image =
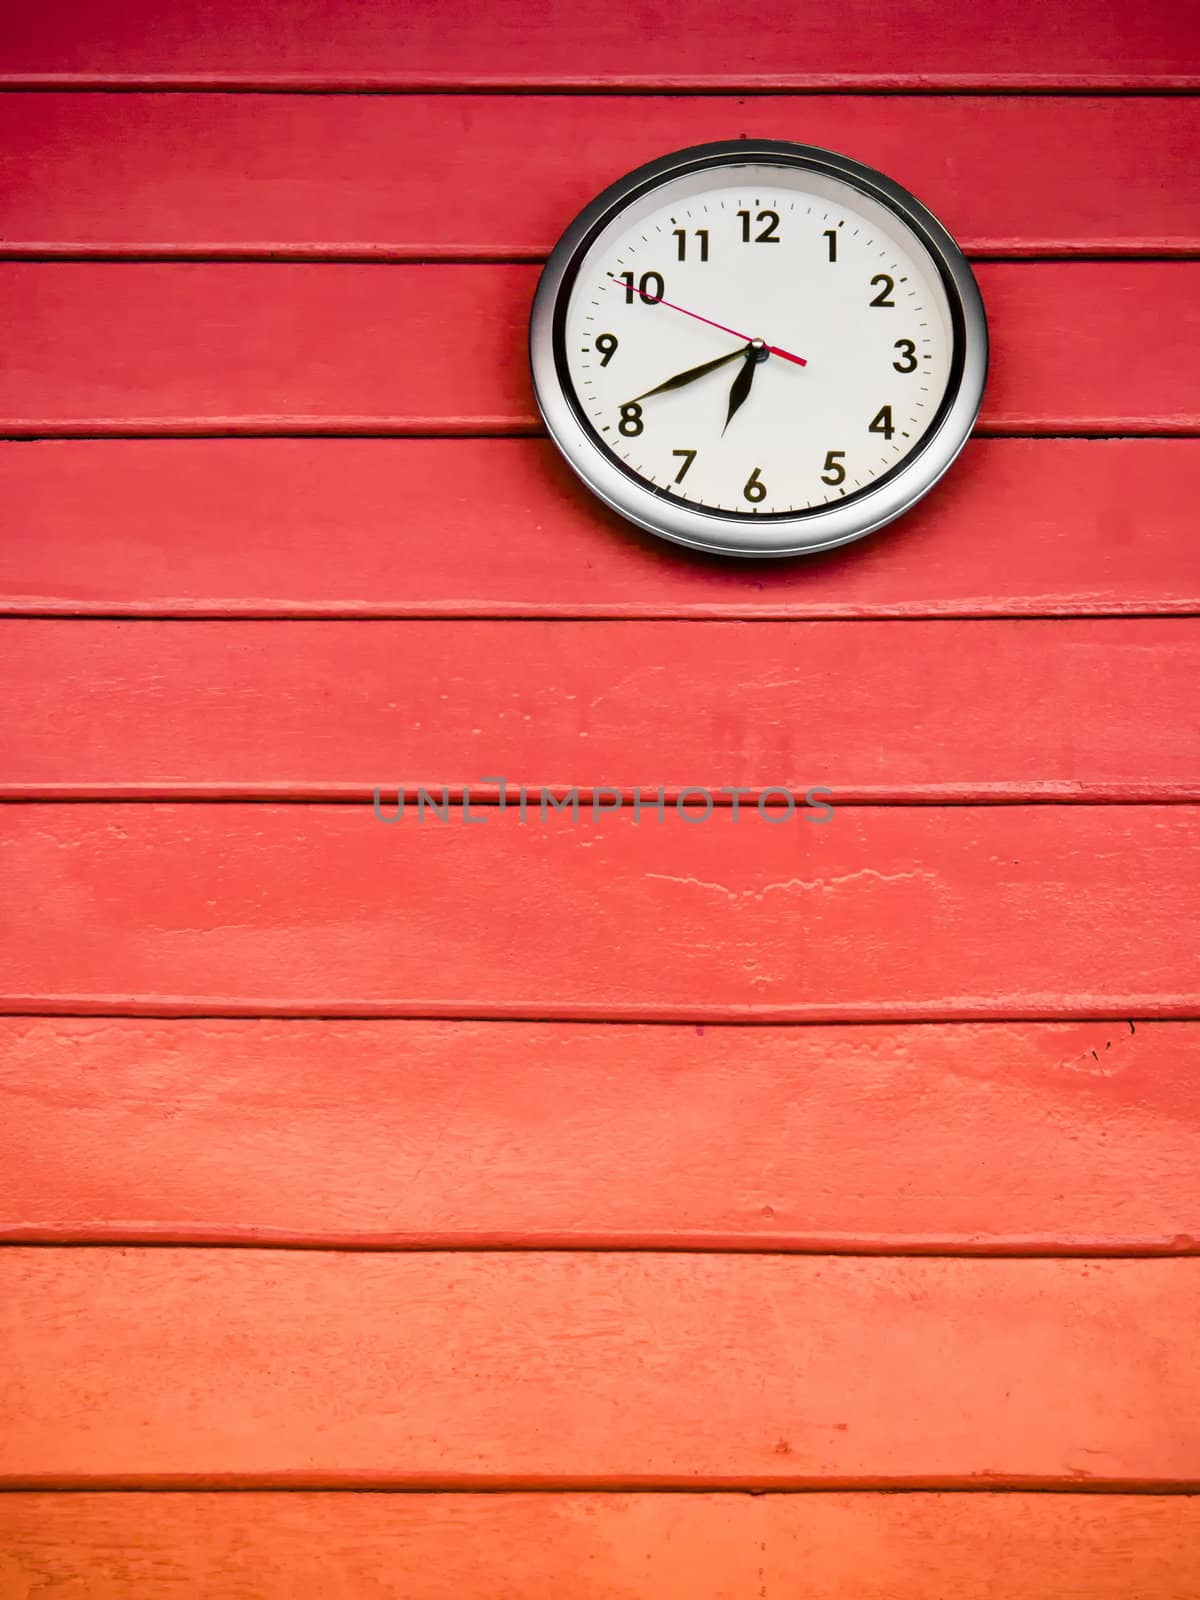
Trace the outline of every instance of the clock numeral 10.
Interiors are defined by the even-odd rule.
[[[654,271],[649,271],[642,274],[637,284],[636,292],[645,304],[654,304],[661,300],[665,293],[665,284],[662,275]],[[632,304],[635,296],[635,290],[632,271],[626,271],[618,276],[617,281],[621,282],[625,289],[625,304]]]
[[[699,260],[706,263],[709,258],[709,233],[707,229],[702,228],[694,230],[699,249]],[[678,254],[677,259],[682,262],[686,260],[687,250],[687,229],[680,228],[672,231],[678,243]]]
[[[781,242],[777,235],[780,220],[778,213],[772,210],[760,210],[753,221],[764,225],[761,231],[752,235],[752,214],[749,210],[739,210],[737,214],[741,222],[742,242],[771,243]]]

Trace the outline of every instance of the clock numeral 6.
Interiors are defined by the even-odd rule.
[[[743,488],[744,499],[753,503],[758,503],[765,499],[768,491],[765,485],[760,479],[759,474],[761,469],[756,466]]]
[[[617,337],[609,333],[605,333],[598,336],[595,340],[595,347],[602,357],[601,366],[606,368],[619,346]]]
[[[881,434],[889,441],[893,436],[894,430],[891,405],[883,405],[869,425],[868,431]]]
[[[781,242],[777,235],[780,220],[778,213],[772,210],[761,210],[753,220],[764,225],[761,231],[755,235],[751,234],[752,214],[747,210],[739,210],[737,214],[741,222],[741,232],[742,242],[772,243]]]
[[[665,283],[662,275],[654,271],[649,271],[642,274],[637,284],[636,292],[645,304],[654,304],[661,300],[665,292]],[[633,304],[635,293],[632,271],[627,271],[619,275],[618,279],[625,287],[625,304]]]
[[[894,349],[901,353],[901,359],[892,362],[893,369],[898,373],[909,374],[915,371],[917,366],[915,342],[909,339],[898,339],[894,345]]]
[[[621,405],[620,410],[619,433],[626,437],[636,437],[641,435],[645,429],[642,417],[642,408],[639,402],[634,401]]]
[[[873,307],[894,308],[894,301],[889,297],[894,289],[894,281],[888,274],[880,274],[873,277],[870,281],[871,288],[879,287],[879,293],[868,303]]]
[[[843,464],[843,460],[846,454],[846,450],[829,450],[826,455],[821,481],[832,487],[836,487],[842,484],[846,478],[846,470]]]

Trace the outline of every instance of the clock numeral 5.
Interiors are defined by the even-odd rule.
[[[649,271],[642,274],[637,284],[636,292],[645,304],[654,304],[661,300],[665,293],[665,283],[662,275],[654,271]],[[627,271],[617,276],[619,280],[625,287],[625,304],[633,304],[635,294],[632,271]]]
[[[846,478],[846,470],[843,464],[843,460],[846,454],[846,450],[829,450],[826,455],[821,481],[832,487],[836,487],[842,484]]]

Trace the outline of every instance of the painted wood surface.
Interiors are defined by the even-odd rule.
[[[770,823],[758,810],[716,811],[707,822],[628,807],[595,821],[559,810],[521,819],[514,795],[508,809],[405,817],[390,827],[369,806],[32,804],[9,808],[0,861],[16,916],[0,932],[5,1010],[446,1015],[552,1018],[831,1020],[1195,1016],[1200,907],[1194,888],[1200,812],[1191,806],[841,808],[822,823],[822,810],[800,806],[791,820]]]
[[[0,379],[0,432],[15,436],[132,433],[430,433],[529,432],[536,426],[526,353],[528,312],[538,272],[532,266],[269,263],[98,263],[0,262],[0,335],[7,357]],[[1200,331],[1200,262],[983,264],[978,277],[988,309],[993,359],[980,422],[984,432],[1193,433],[1200,425],[1193,354]]]
[[[488,1247],[1105,1253],[1200,1251],[1200,1180],[1196,1177],[1195,1126],[1200,1117],[1200,1026],[1184,1023],[976,1024],[773,1028],[394,1021],[19,1018],[0,1019],[0,1122],[8,1131],[0,1181],[0,1239],[10,1241],[291,1244],[367,1247]]]
[[[247,1492],[235,1495],[83,1493],[67,1496],[11,1492],[0,1497],[0,1591],[15,1595],[58,1592],[121,1600],[132,1593],[190,1600],[199,1593],[252,1594],[259,1600],[285,1600],[313,1591],[381,1600],[541,1600],[549,1594],[586,1594],[590,1600],[761,1600],[762,1595],[819,1594],[823,1600],[927,1600],[932,1591],[970,1600],[1020,1595],[1021,1600],[1192,1600],[1200,1547],[1200,1497],[1078,1494],[812,1493],[796,1495],[520,1493],[412,1495]]]
[[[576,481],[548,443],[538,440],[155,440],[0,442],[0,491],[7,535],[0,543],[0,607],[11,613],[284,616],[826,617],[1200,612],[1200,567],[1192,508],[1200,499],[1200,447],[1192,440],[975,440],[933,494],[900,522],[842,551],[767,566],[701,557],[644,535],[602,508]],[[436,518],[415,512],[436,502]]]
[[[1189,98],[878,97],[644,97],[633,115],[623,99],[584,96],[90,95],[0,94],[0,142],[7,176],[0,199],[0,249],[5,252],[166,255],[536,258],[547,253],[574,214],[618,176],[675,148],[739,136],[786,139],[844,151],[887,172],[931,206],[968,252],[989,254],[1193,252],[1200,248],[1200,193],[1192,179],[1194,150],[1200,139],[1200,102]],[[440,169],[452,172],[449,190],[429,177]]]
[[[449,12],[439,0],[412,0],[401,9],[342,3],[334,11],[311,0],[279,0],[268,9],[182,0],[166,16],[146,0],[114,0],[99,13],[83,0],[48,0],[9,30],[0,60],[1,81],[25,84],[130,84],[396,88],[537,87],[915,88],[1200,88],[1200,34],[1189,0],[1145,0],[1134,18],[1114,0],[1100,0],[1081,13],[1028,0],[1001,0],[983,10],[938,0],[900,0],[883,12],[870,0],[844,0],[833,28],[824,12],[803,7],[762,9],[738,0],[683,0],[669,12],[640,13],[635,24],[619,9],[582,9],[567,0],[502,8],[492,0],[464,0]]]
[[[1200,1430],[1193,1345],[1200,1304],[1200,1260],[1007,1260],[538,1252],[470,1253],[68,1249],[11,1247],[0,1252],[1,1406],[11,1420],[0,1438],[0,1483],[13,1488],[167,1486],[643,1487],[647,1486],[1200,1487]]]
[[[836,800],[1200,800],[1200,621],[1182,618],[1143,620],[798,623],[672,622],[295,622],[7,621],[0,629],[0,674],[23,709],[0,750],[0,797],[226,797],[370,798],[377,785],[416,797],[420,785],[499,796],[484,774],[535,787],[677,794],[691,786],[825,786]]]

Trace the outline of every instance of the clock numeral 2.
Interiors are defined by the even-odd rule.
[[[821,481],[832,487],[837,487],[845,481],[846,471],[843,462],[846,450],[828,450],[826,456]]]
[[[894,288],[894,281],[888,274],[878,274],[869,281],[872,288],[879,286],[879,292],[869,303],[871,307],[894,308],[894,301],[889,298]]]
[[[743,488],[744,499],[753,503],[758,503],[765,499],[768,491],[765,485],[760,479],[759,474],[761,469],[756,466]]]
[[[672,456],[685,458],[673,481],[677,484],[682,482],[691,467],[698,452],[693,449],[676,449],[672,451]]]
[[[709,233],[707,229],[702,228],[694,230],[696,238],[699,244],[699,260],[706,263],[709,258]],[[678,254],[677,259],[682,262],[686,260],[687,242],[687,229],[680,228],[673,231],[673,236],[678,240]]]
[[[737,214],[741,222],[742,242],[771,243],[781,242],[777,235],[780,220],[778,213],[772,210],[761,210],[753,220],[764,225],[762,231],[752,237],[751,231],[752,215],[749,210],[739,210]]]
[[[665,284],[662,275],[654,271],[649,271],[642,274],[637,284],[636,292],[645,304],[654,304],[661,300],[665,292]],[[625,287],[625,304],[632,304],[635,296],[632,271],[627,271],[619,275],[618,279]]]

